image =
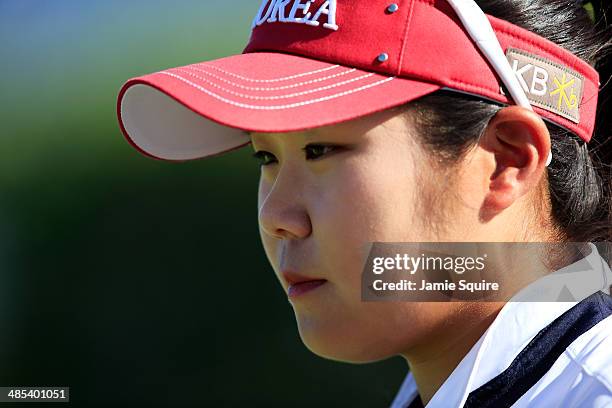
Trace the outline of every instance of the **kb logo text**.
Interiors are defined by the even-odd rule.
[[[521,86],[532,104],[556,113],[578,123],[579,119],[579,107],[583,89],[583,76],[553,61],[527,53],[521,50],[510,48],[506,53],[509,62]]]

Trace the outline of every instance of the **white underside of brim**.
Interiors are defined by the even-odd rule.
[[[142,84],[135,84],[127,89],[123,96],[121,103],[121,118],[125,129],[133,143],[147,153],[160,159],[173,160],[190,160],[210,156],[231,149],[249,142],[249,137],[239,129],[225,126],[204,117],[194,112],[166,94],[153,87]]]

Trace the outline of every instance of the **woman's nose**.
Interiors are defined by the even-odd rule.
[[[288,177],[282,178],[280,175],[266,193],[265,191],[260,195],[261,199],[258,216],[261,229],[269,236],[280,239],[287,238],[305,238],[311,233],[311,225],[309,215],[304,202],[304,194],[301,183],[295,178],[291,179]]]

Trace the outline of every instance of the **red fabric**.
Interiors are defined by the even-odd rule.
[[[336,24],[340,27],[335,31],[321,26],[328,19],[324,14],[317,20],[322,24],[318,27],[292,22],[266,22],[254,28],[250,39],[242,54],[208,62],[175,68],[131,79],[121,89],[118,100],[118,112],[120,124],[126,138],[138,148],[124,128],[121,118],[121,99],[127,89],[134,84],[147,84],[165,93],[202,116],[227,126],[260,132],[288,132],[337,123],[401,104],[445,87],[477,95],[503,103],[512,104],[500,91],[501,81],[463,28],[457,16],[445,0],[397,0],[400,9],[393,13],[386,12],[389,0],[337,0]],[[584,88],[578,124],[549,111],[534,106],[535,111],[543,117],[573,132],[588,143],[593,132],[598,92],[598,73],[594,68],[557,45],[528,31],[502,20],[488,16],[504,51],[514,47],[564,65],[584,76]],[[308,10],[314,14],[324,0],[316,0]],[[377,61],[377,55],[387,52],[389,59],[384,62]],[[383,83],[390,75],[399,77]],[[228,151],[238,146],[226,146]]]
[[[389,108],[438,90],[440,86],[426,82],[395,78],[389,81],[390,77],[352,69],[320,61],[289,54],[261,52],[252,54],[241,54],[223,58],[210,62],[169,69],[129,80],[120,91],[119,101],[128,88],[136,84],[146,84],[166,93],[196,113],[222,124],[251,131],[268,132],[289,132],[338,123]],[[261,101],[240,97],[219,88],[220,87],[248,97],[265,98],[301,94],[288,98]],[[223,101],[219,97],[250,106],[238,107]],[[140,150],[137,144],[133,142],[121,124],[123,130],[131,144]],[[193,85],[211,91],[215,96],[203,92]],[[302,74],[324,69],[328,70],[306,75]],[[327,101],[312,102],[323,98],[334,98]],[[307,104],[297,107],[284,107],[301,103]],[[118,114],[121,122],[121,106],[119,102]],[[311,93],[313,89],[330,88]],[[178,79],[174,76],[180,76],[191,83]],[[297,78],[283,79],[296,75],[303,75]],[[257,109],[253,107],[268,107],[273,109]],[[259,81],[277,81],[270,83],[252,82]],[[258,90],[245,89],[240,87],[258,88]],[[241,79],[233,75],[238,75],[248,79]],[[336,95],[351,92],[342,97]],[[363,87],[369,87],[362,90],[355,90]]]
[[[340,28],[337,32],[312,27],[301,24],[277,23],[265,23],[253,30],[251,38],[244,51],[248,53],[265,50],[292,53],[381,73],[423,80],[461,91],[477,94],[504,103],[511,103],[500,91],[501,82],[493,69],[466,32],[451,6],[444,0],[411,0],[397,1],[399,10],[392,14],[385,13],[388,0],[371,0],[364,2],[349,0],[338,0],[337,24]],[[582,103],[580,107],[580,123],[576,124],[554,113],[534,106],[536,112],[575,133],[588,143],[593,132],[597,100],[599,75],[593,67],[552,42],[506,21],[488,16],[504,51],[512,46],[554,61],[576,71],[585,77]],[[381,64],[374,59],[382,52],[389,53],[389,60]],[[319,5],[323,1],[317,0],[314,5]]]

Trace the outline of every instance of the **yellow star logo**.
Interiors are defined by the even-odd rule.
[[[574,78],[566,82],[566,75],[564,72],[561,83],[558,78],[554,77],[554,84],[558,87],[554,91],[550,93],[550,96],[559,95],[557,109],[561,109],[562,100],[569,109],[575,109],[578,103],[576,95],[574,95],[574,89],[572,86],[569,98],[566,92],[566,88],[573,85],[575,81]]]

